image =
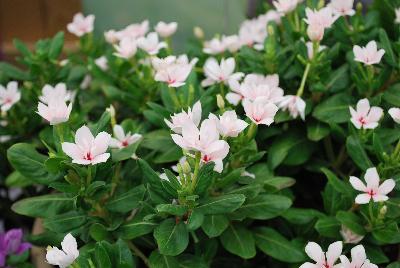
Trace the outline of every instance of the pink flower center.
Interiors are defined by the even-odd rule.
[[[124,140],[123,142],[122,140],[122,145],[123,147],[127,147],[129,145],[128,141]]]
[[[170,79],[166,82],[169,84],[172,84],[176,82],[176,79]]]
[[[371,189],[366,193],[372,197],[377,194],[376,193],[373,189],[372,189]]]
[[[361,117],[357,120],[363,125],[367,124],[366,123],[366,119],[363,117]]]
[[[9,104],[12,103],[12,99],[10,98],[5,98],[4,101],[5,104]]]
[[[212,158],[207,155],[204,155],[202,159],[204,162],[209,162],[211,159]]]
[[[89,151],[84,157],[85,160],[89,160],[89,161],[93,160],[93,156]]]
[[[224,75],[223,77],[222,75],[218,77],[219,81],[224,81],[225,80]]]

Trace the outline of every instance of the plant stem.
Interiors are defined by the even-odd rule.
[[[257,129],[257,124],[256,124],[253,122],[252,122],[248,130],[247,135],[247,140],[250,141],[255,137]]]
[[[224,84],[222,81],[220,84],[220,93],[222,97],[225,97]]]
[[[176,94],[176,92],[175,88],[171,87],[168,87],[169,94],[175,106],[176,109],[177,107],[177,111],[180,107],[181,108],[180,102]]]
[[[112,179],[112,187],[110,195],[113,196],[117,187],[119,182],[120,177],[121,163],[122,165],[121,161],[116,167],[116,170],[114,175]]]
[[[57,124],[56,127],[55,125],[57,133],[59,137],[61,143],[65,142],[64,141],[63,132],[62,122],[61,124]]]
[[[393,154],[394,157],[397,158],[400,152],[400,138],[399,141],[398,141],[394,151]]]
[[[370,201],[369,204],[369,214],[371,222],[372,226],[374,222],[373,206],[373,202]]]
[[[201,152],[196,152],[195,159],[195,163],[194,172],[192,177],[191,186],[193,192],[196,186],[198,173],[199,173],[201,157]]]
[[[90,164],[88,167],[87,173],[86,186],[88,187],[90,185],[92,178],[92,167]]]
[[[301,97],[304,91],[305,84],[310,70],[311,64],[312,63],[307,63],[305,71],[304,71],[300,86],[298,90],[297,89],[297,93],[296,96]],[[313,58],[315,58],[316,55],[315,54]]]
[[[139,248],[134,245],[131,241],[126,241],[128,245],[132,252],[142,260],[146,266],[146,267],[150,267],[150,264],[148,259]]]

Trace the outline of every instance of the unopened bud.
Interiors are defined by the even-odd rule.
[[[188,162],[186,160],[182,165],[182,170],[184,174],[187,174],[191,173],[191,168]]]
[[[324,33],[324,29],[322,26],[316,25],[309,25],[307,29],[307,34],[311,41],[315,42],[319,42],[323,39]]]
[[[359,14],[361,14],[363,9],[363,6],[361,2],[358,2],[356,6],[356,12]]]
[[[385,204],[380,210],[379,214],[380,212],[380,216],[383,216],[381,217],[385,216],[386,212],[387,214],[387,207]]]
[[[219,94],[215,97],[217,97],[217,105],[220,110],[223,110],[225,107],[225,103],[223,98],[222,95]]]
[[[317,9],[320,9],[324,7],[325,5],[325,1],[324,0],[320,0],[318,3]]]
[[[197,37],[199,39],[204,39],[204,32],[202,28],[198,26],[197,26],[193,28],[193,32],[196,38]]]
[[[267,30],[269,36],[270,36],[275,34],[274,27],[270,25],[268,25]]]

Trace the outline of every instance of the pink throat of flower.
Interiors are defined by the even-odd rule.
[[[219,81],[224,81],[225,80],[224,76],[220,76],[218,77]]]
[[[367,190],[369,191],[366,193],[372,197],[377,194],[376,193],[374,190],[370,189],[371,190]]]
[[[129,145],[128,141],[125,140],[121,142],[121,143],[123,147],[127,147]]]
[[[176,81],[176,79],[169,79],[167,82],[169,85],[174,84]]]
[[[361,117],[357,120],[362,124],[360,125],[365,125],[366,123],[366,119],[363,117]]]
[[[209,162],[211,159],[208,155],[204,155],[202,158],[203,161],[205,162]]]
[[[89,161],[93,160],[93,155],[89,152],[87,153],[86,154],[84,157],[85,160],[89,160]]]
[[[10,98],[5,98],[4,100],[4,104],[8,104],[12,103],[12,99]]]

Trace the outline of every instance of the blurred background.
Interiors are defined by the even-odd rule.
[[[200,26],[204,30],[206,38],[212,38],[216,33],[225,34],[232,34],[238,31],[240,22],[246,18],[255,16],[262,5],[272,1],[262,0],[111,0],[0,0],[0,60],[11,60],[15,55],[16,51],[13,46],[13,39],[18,38],[32,46],[38,39],[52,36],[60,30],[65,30],[66,24],[70,22],[74,14],[78,12],[95,15],[95,33],[100,34],[109,29],[119,29],[133,23],[149,19],[151,27],[161,20],[167,22],[178,21],[178,31],[173,37],[173,46],[181,52],[184,47],[184,42],[191,36],[194,26]],[[76,40],[74,36],[66,34],[66,48],[73,48]],[[371,2],[371,0],[363,0],[363,2]]]

